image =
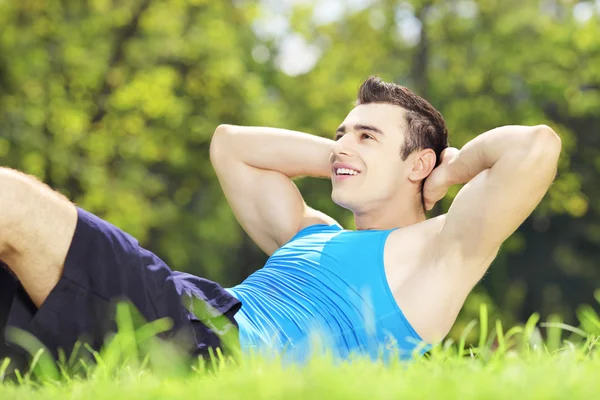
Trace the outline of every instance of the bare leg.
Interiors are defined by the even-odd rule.
[[[74,205],[64,197],[36,179],[11,169],[0,168],[0,258],[14,273],[36,306],[40,308],[59,280],[75,229],[77,222],[77,211]]]

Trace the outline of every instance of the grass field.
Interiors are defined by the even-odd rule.
[[[413,361],[387,364],[359,359],[339,364],[323,356],[314,358],[309,364],[301,367],[283,367],[277,362],[248,357],[236,360],[217,356],[209,363],[194,362],[190,365],[189,360],[178,356],[164,345],[145,348],[140,341],[148,342],[148,328],[144,331],[122,328],[128,325],[127,319],[121,318],[120,333],[97,357],[94,367],[81,362],[63,360],[58,366],[43,354],[35,359],[30,370],[17,373],[12,379],[5,379],[7,361],[0,367],[0,399],[111,399],[297,399],[309,397],[335,399],[421,399],[425,398],[464,399],[551,399],[596,398],[600,392],[600,346],[596,345],[600,328],[600,319],[590,306],[579,311],[581,323],[577,328],[561,324],[557,318],[541,323],[535,314],[526,324],[505,330],[498,321],[488,324],[486,308],[482,305],[480,319],[471,323],[464,333],[465,338],[470,331],[478,332],[479,342],[469,347],[460,340],[456,343],[446,341],[421,358]],[[78,374],[71,373],[74,365],[83,366]]]

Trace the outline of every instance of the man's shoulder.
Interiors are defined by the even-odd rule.
[[[415,224],[397,229],[391,232],[385,244],[385,254],[384,261],[386,269],[401,268],[405,270],[411,269],[411,267],[423,267],[424,263],[433,263],[436,255],[439,251],[437,243],[437,236],[445,221],[445,215],[440,215]]]
[[[390,234],[385,248],[398,249],[407,249],[407,250],[430,246],[434,245],[438,233],[443,226],[446,219],[446,213],[423,221],[418,223],[393,230]]]

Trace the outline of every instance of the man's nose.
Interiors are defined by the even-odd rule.
[[[351,139],[352,141],[351,135],[346,134],[335,142],[332,148],[333,154],[337,156],[342,155],[349,156],[353,154]]]

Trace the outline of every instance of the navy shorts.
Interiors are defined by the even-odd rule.
[[[64,350],[68,357],[77,341],[86,342],[97,350],[101,348],[107,335],[117,329],[114,320],[115,304],[122,300],[130,301],[146,322],[169,317],[174,327],[163,338],[185,337],[187,349],[193,355],[207,355],[210,348],[221,347],[221,335],[229,329],[238,329],[234,317],[242,304],[216,283],[190,274],[172,271],[159,257],[140,246],[135,238],[89,212],[78,208],[78,220],[75,232],[59,282],[39,309],[33,304],[24,290],[8,269],[0,267],[0,326],[4,332],[7,326],[17,327],[32,334],[39,340],[56,356],[59,348]],[[206,305],[211,312],[208,318],[199,317],[191,312],[189,303],[193,300],[194,304]],[[0,348],[0,358],[18,349],[6,339]],[[220,318],[218,329],[210,320],[215,318]]]

